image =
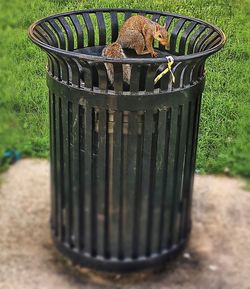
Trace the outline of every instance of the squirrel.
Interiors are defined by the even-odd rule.
[[[152,44],[154,39],[158,40],[167,50],[168,46],[168,33],[166,29],[166,25],[162,26],[155,22],[143,16],[139,15],[134,15],[136,16],[132,16],[125,21],[121,28],[116,41],[108,45],[104,48],[102,52],[102,56],[114,58],[127,58],[122,48],[130,48],[135,50],[138,55],[151,54],[152,57],[156,57],[158,53],[154,51]],[[125,82],[129,83],[130,79],[131,72],[131,68],[129,64],[123,64],[123,78]],[[110,63],[105,63],[109,80],[113,84],[114,80],[114,76],[113,65]]]
[[[115,42],[108,45],[104,48],[102,52],[102,56],[105,56],[113,58],[126,58],[126,56],[123,50],[121,45],[116,42]],[[123,79],[125,82],[129,84],[130,80],[131,72],[131,68],[129,64],[123,64]],[[111,84],[115,83],[114,82],[114,71],[113,64],[111,63],[105,63],[105,66],[107,71],[108,79],[109,79]]]

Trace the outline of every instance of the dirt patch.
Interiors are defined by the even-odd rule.
[[[243,189],[245,184],[242,180],[216,176],[196,176],[193,206],[193,229],[190,243],[184,255],[157,272],[146,272],[123,276],[119,275],[96,273],[88,270],[72,267],[54,248],[51,241],[48,223],[50,202],[49,187],[49,166],[46,160],[22,160],[10,168],[8,172],[3,175],[0,192],[0,289],[7,289],[68,289],[77,288],[93,289],[102,288],[131,289],[197,289],[249,289],[250,283],[250,193]]]

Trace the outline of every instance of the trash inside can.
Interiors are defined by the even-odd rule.
[[[51,175],[51,226],[53,239],[56,246],[63,254],[77,263],[98,270],[121,272],[134,271],[162,264],[178,254],[186,245],[190,234],[191,222],[192,194],[201,98],[205,82],[204,67],[207,57],[222,48],[225,42],[225,34],[218,28],[201,20],[170,13],[143,10],[121,9],[93,9],[63,13],[48,17],[34,23],[29,30],[29,38],[48,54],[47,81],[49,92]],[[126,58],[108,58],[101,55],[105,45],[116,40],[122,23],[133,15],[142,15],[165,26],[168,31],[170,43],[169,50],[155,41],[154,48],[158,54],[155,59],[148,55],[138,55],[133,51],[124,48]],[[172,56],[171,72],[166,73],[155,83],[155,78],[167,68],[167,56]],[[110,83],[105,64],[113,63],[114,73],[114,81]],[[130,66],[131,72],[130,81],[125,82],[123,78],[124,63]]]

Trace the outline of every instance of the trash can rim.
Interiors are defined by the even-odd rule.
[[[82,13],[110,12],[133,12],[137,13],[158,14],[161,16],[172,16],[176,18],[180,18],[196,22],[200,24],[204,24],[209,27],[213,28],[221,37],[221,41],[215,46],[204,51],[200,52],[196,52],[191,54],[178,56],[176,55],[172,55],[175,63],[194,60],[200,58],[205,58],[218,51],[224,46],[226,41],[226,37],[223,31],[218,27],[212,24],[200,19],[179,14],[169,12],[165,12],[153,10],[132,9],[120,8],[98,8],[94,9],[89,9],[77,10],[55,14],[45,17],[31,24],[28,30],[28,35],[31,40],[37,45],[47,51],[53,53],[67,57],[78,59],[84,61],[104,62],[115,63],[126,63],[130,64],[137,63],[143,64],[162,63],[166,63],[166,58],[139,58],[111,58],[100,56],[85,54],[77,52],[71,51],[66,50],[52,46],[43,42],[36,37],[34,33],[34,28],[41,23],[57,17],[63,16],[67,16]]]

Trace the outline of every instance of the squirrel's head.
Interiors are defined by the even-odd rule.
[[[158,24],[155,27],[154,36],[153,34],[154,38],[154,39],[158,40],[167,50],[169,47],[169,35],[166,29],[166,24],[163,26],[162,26]]]

